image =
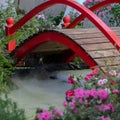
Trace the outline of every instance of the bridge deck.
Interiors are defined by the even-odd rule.
[[[89,28],[85,29],[66,29],[68,30],[64,29],[60,30],[59,31],[67,35],[68,36],[83,48],[96,62],[99,66],[104,66],[105,64],[110,65],[117,65],[119,64],[120,66],[120,53],[110,41],[96,28]],[[120,27],[115,27],[113,28],[112,29],[120,39]]]
[[[72,41],[76,43],[85,51],[88,55],[89,56],[97,63],[97,65],[101,66],[101,67],[106,65],[113,66],[120,65],[120,53],[110,41],[96,28],[81,28],[77,29],[67,29],[53,30],[54,33],[61,33],[65,36],[66,36]],[[45,54],[60,53],[64,54],[66,50],[69,50],[69,48],[62,44],[49,38],[49,34],[47,38],[48,39],[50,39],[46,42],[43,42],[43,43],[37,46],[29,52],[28,52],[27,56],[31,55],[29,54],[44,56]],[[34,44],[35,40],[36,42],[36,38],[34,38],[34,36],[36,37],[37,35],[37,34],[25,41],[25,46],[23,43],[23,47],[19,48],[15,56],[18,58],[20,57],[19,52],[21,55],[21,51],[26,51],[23,49],[28,49],[25,47],[32,46],[31,44]],[[120,39],[120,27],[113,27],[115,28],[111,28],[116,34]],[[30,39],[34,39],[33,42],[29,43]],[[38,33],[38,35],[43,33],[47,31],[43,31],[43,32]],[[38,38],[37,38],[38,41],[43,40]],[[24,58],[24,54],[22,52],[23,56]],[[62,38],[63,40],[64,42],[64,38]],[[80,50],[79,52],[81,52]],[[52,32],[51,33],[52,35]]]

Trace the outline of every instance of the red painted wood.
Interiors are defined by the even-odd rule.
[[[119,51],[120,45],[120,40],[108,26],[99,18],[91,11],[87,8],[82,5],[77,3],[77,2],[69,0],[50,0],[46,2],[40,5],[39,5],[32,10],[22,18],[10,29],[10,33],[12,33],[18,29],[23,25],[35,15],[45,9],[55,4],[65,4],[70,6],[74,8],[86,16],[92,23],[98,27],[98,28],[110,41],[111,42],[116,45],[116,47]],[[92,62],[95,60],[90,59],[92,58],[87,57],[87,53],[85,54],[81,53],[82,49],[82,47],[80,51],[80,49],[74,48],[73,50],[73,47],[75,43],[73,42],[66,42],[64,43],[65,39],[66,39],[65,36],[60,38],[64,39],[62,41],[63,43],[61,44],[65,44],[65,45],[69,47],[80,56],[81,56],[84,61],[88,64],[90,65],[88,66],[95,66],[96,63]],[[26,50],[20,49],[24,51],[23,53],[19,51],[19,55],[24,56],[24,52],[25,53],[31,52],[29,51],[28,50],[28,49],[24,47],[24,48]],[[33,48],[30,49],[30,46],[33,47],[29,44],[33,44],[30,42],[27,47],[29,48],[30,51]],[[59,41],[59,39],[56,35],[57,40],[55,41]],[[50,35],[51,36],[48,32],[46,36]],[[42,39],[44,39],[45,36],[43,35]],[[118,0],[119,1],[120,3],[120,0]],[[106,0],[108,1],[110,0]],[[113,0],[112,2],[114,2]],[[24,46],[24,44],[22,45]],[[21,47],[22,49],[22,46]],[[80,45],[79,47],[80,48]]]
[[[102,7],[108,4],[116,3],[120,3],[120,0],[105,0],[101,2],[97,4],[96,4],[89,8],[91,11],[94,11],[100,8],[101,7]],[[75,27],[78,23],[86,17],[84,14],[82,14],[78,16],[75,20],[71,21],[70,25],[66,28],[71,28]]]
[[[70,58],[68,55],[65,60],[65,61],[69,63],[70,62],[77,56],[76,53],[71,53],[71,54]]]
[[[115,47],[117,48],[117,50],[120,50],[120,38],[117,37],[116,34],[104,22],[96,17],[96,16],[94,16],[95,17],[95,21],[91,20],[97,27],[110,41],[114,45],[115,45]],[[120,3],[120,0],[104,0],[103,2],[99,3],[90,8],[91,10],[96,10],[98,8],[102,7],[103,6],[107,4],[110,4],[110,3]],[[87,17],[86,14],[83,14],[79,16],[79,18],[76,18],[76,20],[75,20],[76,23],[74,24],[74,26],[79,22],[76,22],[76,20],[78,21],[79,20],[79,21],[82,20],[83,18]],[[70,26],[68,26],[68,29],[69,27],[73,27],[73,25],[72,25],[73,23],[70,24]],[[91,12],[88,11],[88,13],[90,13],[89,15],[92,15]]]
[[[97,65],[95,61],[89,56],[83,48],[76,43],[70,38],[63,34],[59,32],[53,31],[45,31],[47,32],[42,32],[32,38],[31,38],[28,40],[21,46],[15,51],[15,56],[17,59],[17,63],[20,60],[29,53],[35,48],[41,44],[45,42],[53,40],[51,41],[61,42],[59,43],[63,44],[69,48],[79,56],[80,56],[87,65],[91,67],[89,68],[92,68],[96,66]]]
[[[94,11],[100,8],[101,7],[102,7],[108,4],[115,3],[120,3],[120,0],[105,0],[101,2],[97,4],[96,4],[89,8],[91,11]],[[81,21],[86,17],[84,14],[82,14],[78,16],[75,20],[71,21],[71,23],[66,27],[69,28],[73,28]],[[72,60],[70,59],[74,59],[74,57],[76,57],[75,53],[73,53],[70,58],[66,58],[66,61],[69,62]],[[117,49],[119,50],[119,46]],[[113,43],[114,45],[114,42]]]
[[[112,30],[99,18],[91,11],[87,8],[82,5],[77,3],[77,2],[69,0],[49,0],[49,1],[42,3],[44,4],[39,5],[33,9],[22,18],[12,27],[11,32],[14,32],[15,31],[23,25],[35,15],[39,12],[55,4],[65,4],[70,6],[74,8],[80,12],[84,14],[84,16],[86,16],[92,23],[96,25],[99,30],[107,37],[118,50],[120,49],[120,40]],[[110,0],[106,0],[107,3]],[[117,0],[117,2],[120,2],[120,0]],[[113,4],[115,0],[114,1],[112,0],[112,2]]]
[[[12,35],[13,33],[11,35],[10,31],[10,30],[14,24],[14,19],[12,17],[8,17],[6,20],[7,25],[6,26],[5,28],[6,36],[8,36]],[[12,40],[11,40],[7,43],[6,48],[8,52],[10,52],[15,49],[16,45],[16,40],[14,39]]]
[[[68,15],[66,16],[64,16],[63,19],[63,23],[61,24],[62,26],[62,28],[66,28],[70,23],[70,16]]]
[[[63,61],[68,63],[74,59],[76,55],[74,52],[75,51],[73,51],[69,49],[69,50],[64,51],[63,56],[63,60],[62,58]],[[74,56],[73,57],[73,55],[74,55]]]

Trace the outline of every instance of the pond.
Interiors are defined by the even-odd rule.
[[[41,108],[47,108],[50,106],[55,106],[60,108],[63,109],[62,104],[63,100],[65,96],[65,91],[71,87],[71,86],[67,84],[67,80],[68,76],[73,74],[78,76],[78,75],[82,74],[83,75],[89,72],[90,71],[89,69],[83,70],[64,70],[60,71],[48,72],[45,70],[43,69],[37,72],[35,71],[31,71],[28,75],[23,75],[21,74],[20,76],[16,74],[17,75],[14,75],[12,79],[17,86],[9,95],[9,97],[16,101],[18,105],[20,108],[24,108],[27,116],[29,119],[33,118],[36,110],[36,108],[40,107]]]

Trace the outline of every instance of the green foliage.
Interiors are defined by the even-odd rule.
[[[14,69],[14,67],[12,65],[12,60],[9,55],[9,54],[5,49],[6,45],[5,45],[8,41],[12,39],[20,36],[21,34],[22,33],[18,33],[10,37],[5,37],[3,33],[3,39],[0,39],[0,93],[3,92],[8,92],[10,88],[11,88],[13,84],[11,80],[10,79],[11,76]]]
[[[6,48],[6,43],[12,39],[17,38],[22,34],[20,33],[16,33],[16,34],[9,37],[6,37],[4,30],[5,24],[5,19],[10,16],[9,15],[13,17],[14,13],[12,9],[11,4],[10,5],[7,9],[0,8],[1,9],[0,12],[0,19],[1,17],[0,22],[1,22],[0,26],[0,120],[26,120],[24,113],[25,112],[21,109],[18,109],[17,105],[16,103],[11,101],[7,96],[3,97],[1,97],[1,95],[3,96],[3,92],[8,92],[11,88],[13,85],[12,81],[11,80],[11,76],[14,69],[14,67],[12,65],[12,60],[9,55],[9,53],[5,50]]]
[[[10,78],[12,74],[12,72],[14,69],[12,65],[12,60],[9,55],[9,54],[6,50],[6,43],[10,40],[16,38],[17,38],[22,34],[20,33],[16,33],[16,34],[9,37],[6,37],[4,27],[5,29],[5,24],[6,18],[10,16],[15,17],[16,15],[13,5],[10,3],[9,2],[9,7],[5,9],[5,8],[1,6],[0,9],[1,9],[0,12],[0,24],[1,22],[0,27],[0,95],[3,92],[8,92],[11,87],[13,84],[11,80],[10,79]]]
[[[51,16],[48,17],[51,22],[54,22],[52,23],[56,26],[59,25],[59,24],[61,21],[64,14],[63,10],[62,12],[61,12],[56,16],[55,17]]]
[[[21,43],[26,39],[36,33],[41,30],[47,29],[51,29],[55,28],[55,25],[52,24],[55,24],[53,23],[58,24],[59,21],[62,15],[62,13],[59,14],[61,15],[56,16],[55,19],[52,17],[45,17],[44,15],[44,19],[39,19],[38,16],[42,14],[39,14],[35,16],[22,26],[18,31],[18,32],[22,32],[23,34],[22,36],[17,39],[17,45],[19,45]],[[1,17],[0,21],[1,25],[0,23],[0,32],[2,32],[2,34],[1,33],[0,38],[3,38],[4,37],[3,34],[5,34],[4,30],[3,30],[5,27],[7,17],[13,17],[15,21],[16,22],[25,15],[25,11],[20,9],[21,8],[19,8],[13,3],[8,2],[8,6],[7,8],[3,8],[1,5],[0,10],[1,8],[0,13],[0,19]]]
[[[115,4],[112,8],[110,12],[113,16],[113,18],[112,16],[110,20],[111,24],[116,24],[116,26],[120,26],[120,4]]]
[[[20,109],[19,110],[16,103],[11,101],[12,100],[8,98],[6,94],[4,98],[0,97],[0,120],[26,120],[24,112],[24,110]]]
[[[107,69],[104,69],[104,72],[102,71],[98,68],[95,69],[89,73],[85,75],[84,79],[81,82],[81,77],[69,77],[68,79],[68,83],[72,84],[72,88],[66,92],[66,102],[64,115],[65,119],[64,120],[70,119],[71,120],[104,120],[102,119],[109,120],[119,120],[120,116],[120,71],[118,68],[110,67],[109,66],[109,70],[107,66],[106,65]],[[73,115],[74,117],[74,118],[72,117]],[[68,117],[71,116],[70,118]],[[84,83],[84,87],[83,85]]]
[[[5,37],[5,29],[4,31],[6,23],[6,18],[11,16],[11,17],[15,18],[16,16],[15,10],[13,6],[14,5],[9,2],[8,5],[9,3],[9,7],[5,8],[2,6],[0,6],[0,31],[1,35],[0,33],[0,39],[6,38]]]
[[[72,69],[85,69],[89,68],[80,57],[76,57],[71,61],[70,66]]]

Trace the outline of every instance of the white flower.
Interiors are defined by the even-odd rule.
[[[102,79],[100,79],[97,84],[100,86],[104,84],[104,80]]]
[[[108,80],[107,79],[103,79],[104,83],[104,84],[108,82]]]
[[[40,14],[36,17],[38,17],[38,19],[42,19],[45,20],[45,18],[44,14]]]
[[[108,80],[106,79],[100,79],[97,84],[100,86],[108,82]]]
[[[113,76],[113,75],[116,76],[116,74],[117,74],[115,70],[111,70],[110,72],[109,70],[109,74]]]
[[[109,95],[111,93],[110,88],[105,88],[105,89],[108,93]]]

